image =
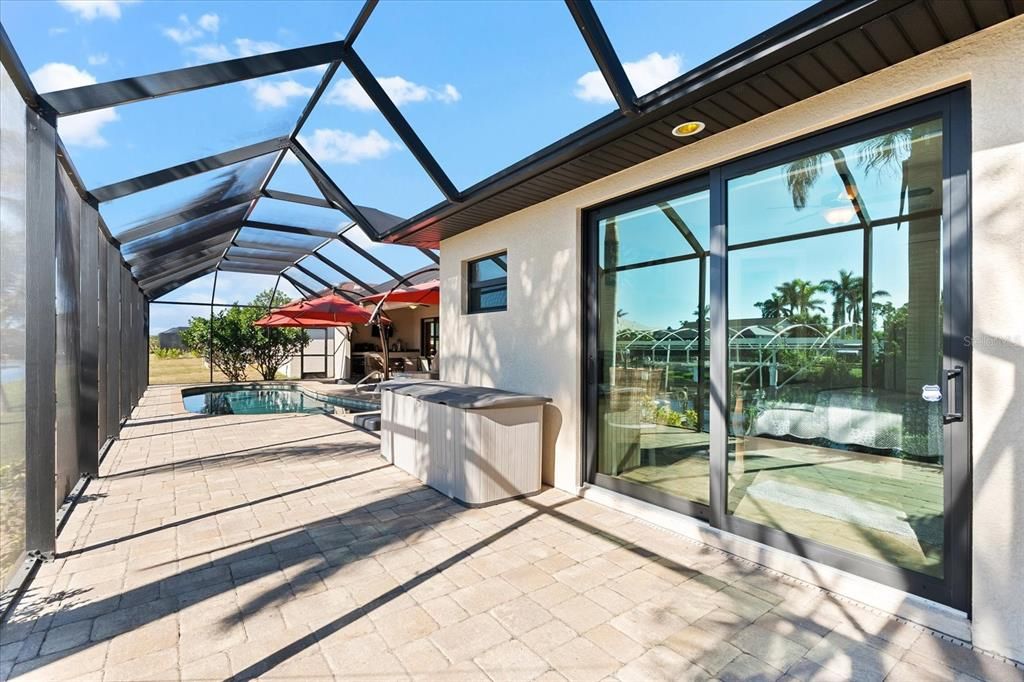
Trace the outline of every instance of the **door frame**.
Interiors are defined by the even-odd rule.
[[[440,338],[440,320],[438,315],[431,317],[425,317],[420,319],[420,352],[422,356],[429,357],[434,357],[427,354],[428,339],[436,339],[433,350],[436,357],[438,353],[438,349]],[[428,326],[431,322],[437,325],[438,334],[436,336],[428,334]]]
[[[582,215],[581,359],[582,437],[583,459],[582,484],[597,485],[707,521],[711,526],[970,613],[971,575],[972,454],[971,449],[971,216],[970,193],[971,142],[970,89],[963,85],[905,103],[753,153],[721,163],[709,169],[585,209]],[[730,178],[777,165],[790,159],[862,140],[894,128],[941,117],[943,124],[943,238],[942,242],[943,370],[962,368],[958,386],[943,384],[943,394],[962,394],[961,419],[944,425],[944,513],[943,578],[937,578],[726,514],[728,438],[727,429],[727,353],[717,349],[727,348],[728,259],[725,182]],[[703,183],[711,188],[711,232],[707,297],[711,307],[709,407],[710,411],[710,508],[597,473],[598,338],[597,315],[598,222],[602,218],[687,192]],[[866,251],[865,265],[870,266],[870,254]]]

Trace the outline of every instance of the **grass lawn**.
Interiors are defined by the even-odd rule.
[[[210,379],[209,369],[204,364],[202,359],[191,355],[175,358],[162,358],[150,353],[149,358],[150,375],[149,380],[150,384],[203,383],[208,383]],[[220,372],[215,369],[213,376],[214,382],[224,382],[228,379]]]
[[[165,357],[161,358],[151,353],[149,357],[150,376],[149,383],[153,385],[165,384],[210,383],[209,367],[204,366],[203,359],[189,355],[175,358]],[[262,381],[262,377],[254,367],[250,367],[247,371],[246,381]],[[213,382],[228,382],[227,377],[215,368],[213,376]],[[279,371],[278,378],[285,378]]]

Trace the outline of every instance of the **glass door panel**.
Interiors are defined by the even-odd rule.
[[[728,181],[727,191],[729,219],[728,487],[727,512],[738,517],[888,564],[941,578],[943,574],[944,514],[944,437],[939,376],[943,366],[942,321],[942,121],[929,121]]]
[[[709,470],[707,392],[706,246],[709,232],[709,198],[706,190],[601,220],[598,225],[597,327],[598,385],[596,436],[596,474],[632,494],[676,507],[675,500],[709,505]]]

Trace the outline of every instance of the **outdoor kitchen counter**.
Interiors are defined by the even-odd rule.
[[[385,459],[451,498],[468,505],[477,506],[532,494],[540,491],[543,411],[550,398],[498,389],[436,381],[397,381],[381,384],[381,451]]]

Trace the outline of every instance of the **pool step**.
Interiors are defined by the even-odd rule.
[[[381,425],[381,415],[378,410],[377,412],[369,412],[352,415],[352,422],[358,427],[370,431],[380,431]]]

